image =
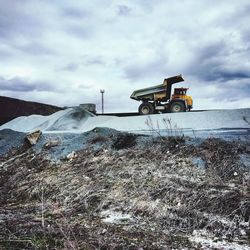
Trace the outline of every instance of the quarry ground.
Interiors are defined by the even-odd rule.
[[[0,249],[200,249],[250,249],[250,168],[249,163],[250,145],[249,140],[226,141],[216,138],[199,139],[185,137],[178,135],[168,137],[135,135],[104,128],[97,128],[91,131],[73,137],[56,134],[43,134],[35,146],[29,146],[25,140],[25,134],[7,130],[0,130]]]

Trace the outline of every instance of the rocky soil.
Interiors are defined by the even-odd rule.
[[[198,249],[250,249],[250,168],[241,160],[249,158],[249,143],[240,141],[228,142],[213,138],[201,140],[182,137],[142,136],[118,132],[113,130],[98,128],[78,136],[77,148],[72,148],[70,141],[56,135],[42,135],[37,145],[31,146],[23,139],[22,134],[13,133],[13,142],[18,136],[19,147],[3,148],[0,158],[0,249]],[[0,137],[0,141],[11,137],[11,131],[5,132]]]

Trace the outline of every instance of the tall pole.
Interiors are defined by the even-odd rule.
[[[102,114],[104,114],[104,95],[105,91],[106,90],[102,89],[100,91],[102,98]]]

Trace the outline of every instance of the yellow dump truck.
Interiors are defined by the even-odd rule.
[[[186,95],[188,88],[175,88],[173,93],[171,96],[172,85],[176,83],[184,81],[182,75],[178,75],[168,78],[164,79],[163,83],[152,87],[135,90],[130,97],[135,100],[142,102],[138,109],[139,113],[143,115],[153,114],[159,112],[183,112],[190,111],[193,106],[193,101],[191,96]]]

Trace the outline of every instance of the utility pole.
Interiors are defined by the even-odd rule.
[[[104,114],[104,95],[105,91],[106,90],[102,89],[100,91],[102,98],[102,114]]]

